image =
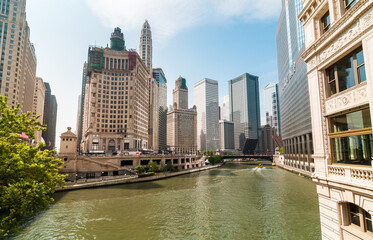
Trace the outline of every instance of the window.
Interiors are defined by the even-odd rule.
[[[362,208],[354,204],[350,203],[344,203],[341,207],[345,209],[344,213],[344,225],[347,226],[353,226],[355,230],[356,229],[360,229],[363,232],[367,232],[370,236],[373,232],[372,223],[372,219],[371,214],[370,214]]]
[[[330,27],[330,20],[329,11],[325,13],[321,18],[321,20],[320,18],[323,33],[325,33]]]
[[[360,47],[327,69],[326,70],[326,75],[328,88],[328,95],[330,96],[336,93],[343,91],[361,83],[366,81],[365,63],[364,62],[363,49]]]
[[[329,135],[331,146],[331,151],[333,163],[346,164],[371,165],[371,161],[373,154],[373,145],[372,130],[370,112],[368,108],[365,109],[349,113],[336,116],[330,118],[330,125],[331,127]]]
[[[356,0],[344,0],[345,5],[345,9],[348,10],[356,3]]]

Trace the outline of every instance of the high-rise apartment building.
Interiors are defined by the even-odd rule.
[[[308,81],[312,118],[315,171],[313,175],[313,180],[317,185],[321,223],[322,239],[346,239],[350,240],[373,239],[372,215],[373,211],[373,173],[372,169],[373,149],[372,121],[373,115],[373,0],[317,1],[304,0],[304,9],[299,16],[303,23],[306,31],[305,40],[305,50],[303,55],[308,67]]]
[[[264,108],[266,119],[266,125],[276,128],[277,135],[280,135],[280,127],[279,110],[278,89],[278,84],[274,83],[268,83],[264,88]]]
[[[34,83],[36,71],[36,58],[34,46],[30,41],[30,30],[26,21],[26,0],[8,0],[0,2],[0,12],[1,16],[0,23],[0,44],[1,52],[0,75],[0,95],[6,96],[8,99],[8,106],[15,108],[19,102],[22,113],[23,112],[32,111],[33,106],[34,88]]]
[[[219,115],[218,82],[211,79],[205,78],[198,82],[194,86],[194,101],[198,111],[197,114],[197,147],[199,151],[211,150],[215,150],[220,148],[219,130]]]
[[[50,84],[46,82],[44,83],[45,87],[45,96],[44,109],[43,120],[43,124],[47,125],[47,129],[46,130],[42,132],[42,136],[45,142],[46,146],[47,149],[51,150],[55,149],[55,137],[56,133],[57,111],[57,101],[55,95],[52,95],[51,92]]]
[[[89,47],[87,66],[87,80],[85,93],[84,106],[82,141],[83,141],[84,151],[101,151],[112,152],[133,149],[139,149],[148,148],[149,94],[149,79],[151,78],[148,69],[136,51],[126,50],[124,38],[120,28],[115,28],[110,39],[110,47],[103,48],[97,47]]]
[[[34,96],[33,101],[32,116],[35,117],[41,115],[38,119],[39,123],[43,123],[44,114],[45,96],[46,88],[43,81],[41,77],[36,77],[34,83]],[[35,135],[34,139],[36,143],[41,142],[42,135],[42,131],[37,131],[36,130]]]
[[[158,102],[157,106],[158,110],[158,127],[156,131],[157,131],[158,139],[158,151],[162,151],[167,150],[167,80],[163,71],[161,68],[157,68],[153,69],[153,78],[155,79],[158,86],[157,88],[158,90],[157,97],[158,95]]]
[[[246,138],[258,139],[258,133],[260,126],[260,113],[259,92],[259,88],[258,77],[247,73],[233,79],[229,81],[229,92],[230,114],[230,119],[234,124],[234,144],[236,149],[242,150],[245,142]]]
[[[81,93],[79,96],[78,103],[78,107],[77,126],[77,148],[79,152],[81,151],[82,131],[84,111],[85,104],[84,99],[85,101],[85,94],[87,79],[87,70],[88,70],[87,66],[87,62],[84,62],[83,68],[82,81]]]
[[[192,109],[188,109],[188,89],[186,83],[186,79],[180,76],[175,83],[175,88],[173,91],[173,105],[172,110],[169,110],[167,114],[167,143],[169,150],[173,151],[177,153],[191,153],[197,151],[197,111],[195,105]]]
[[[276,34],[276,38],[278,62],[279,90],[279,105],[281,124],[281,134],[284,144],[284,150],[285,164],[297,168],[312,172],[313,159],[311,157],[313,152],[312,147],[312,128],[311,123],[310,100],[308,91],[307,74],[307,67],[301,55],[304,50],[304,29],[297,17],[303,7],[303,0],[288,0],[282,2],[282,8]]]

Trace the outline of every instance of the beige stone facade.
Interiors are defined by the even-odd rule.
[[[44,106],[45,100],[45,94],[46,88],[43,81],[41,77],[36,77],[34,83],[34,94],[33,101],[32,116],[35,117],[39,115],[38,122],[43,123]],[[36,131],[35,134],[35,142],[41,142],[42,135],[42,131]]]
[[[30,41],[30,30],[26,21],[26,15],[25,11],[26,5],[26,0],[22,0],[18,1],[14,0],[9,0],[9,6],[2,4],[0,10],[2,14],[8,16],[0,19],[0,38],[2,51],[0,69],[0,95],[6,96],[8,99],[8,106],[15,108],[19,102],[22,113],[23,112],[32,111],[33,106],[34,86],[34,82],[36,71],[36,59],[34,46]]]
[[[373,102],[373,39],[373,0],[367,0],[327,0],[320,1],[312,0],[304,0],[304,8],[299,16],[304,25],[306,49],[303,56],[308,66],[308,77],[312,118],[315,170],[313,179],[317,184],[317,190],[319,199],[322,235],[322,239],[373,239],[372,219],[373,209],[373,187],[372,154],[373,150],[372,137]]]
[[[150,77],[148,70],[138,54],[133,50],[126,50],[124,46],[124,39],[120,29],[118,27],[112,35],[111,42],[111,48],[108,47],[104,48],[91,47],[89,51],[87,81],[85,94],[83,124],[83,136],[82,138],[84,151],[101,151],[110,152],[148,148],[149,94],[149,87],[148,80]]]
[[[167,112],[167,143],[169,150],[179,153],[191,152],[195,152],[197,149],[197,111],[195,105],[192,109],[188,109],[188,90],[186,86],[186,80],[180,76],[176,81],[175,85],[175,89],[173,91],[173,108]]]
[[[68,127],[66,132],[62,133],[60,137],[60,150],[59,154],[70,155],[70,154],[75,155],[76,153],[76,148],[77,136],[71,131],[71,127]]]

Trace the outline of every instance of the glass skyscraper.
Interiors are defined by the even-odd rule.
[[[229,86],[230,115],[230,119],[234,124],[234,136],[235,148],[241,150],[245,142],[246,138],[258,139],[258,131],[260,127],[260,115],[259,92],[259,88],[258,77],[247,73],[233,79],[228,82]]]
[[[163,151],[167,149],[167,81],[164,73],[162,69],[160,68],[154,68],[153,71],[153,77],[156,81],[158,85],[158,95],[157,93],[158,101],[158,135],[158,150],[159,150]]]
[[[206,78],[194,84],[194,101],[197,108],[197,146],[198,150],[202,151],[209,150],[215,150],[220,148],[219,129],[219,115],[218,82],[211,79]]]
[[[307,71],[307,67],[301,56],[304,49],[304,29],[297,17],[303,7],[301,0],[284,0],[282,3],[282,9],[276,33],[277,52],[278,60],[279,92],[279,105],[281,124],[281,133],[284,143],[284,153],[288,163],[295,167],[311,171],[310,162],[310,156],[312,153],[312,132],[309,95],[308,88]],[[309,162],[307,167],[305,161]]]

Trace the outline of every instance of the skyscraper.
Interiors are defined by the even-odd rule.
[[[276,129],[278,137],[280,134],[280,127],[279,110],[278,89],[278,84],[272,83],[268,83],[264,88],[264,108],[266,119],[266,125],[277,128]]]
[[[312,132],[310,106],[307,77],[307,67],[301,55],[304,50],[304,32],[302,24],[297,18],[303,7],[302,0],[290,0],[281,2],[283,3],[280,17],[276,32],[276,36],[278,63],[280,116],[281,124],[281,134],[284,144],[284,151],[286,163],[298,168],[301,168],[307,171],[311,171],[312,137]]]
[[[180,76],[175,83],[175,88],[173,91],[173,105],[172,110],[168,111],[167,116],[167,145],[170,150],[178,153],[182,153],[195,152],[197,149],[197,111],[195,105],[192,109],[188,109],[188,89],[186,83],[186,79]]]
[[[34,82],[34,94],[33,103],[32,116],[35,117],[39,115],[38,121],[43,124],[44,113],[45,97],[45,93],[46,89],[43,81],[41,77],[36,77],[35,81]],[[42,133],[41,131],[37,131],[36,130],[34,139],[36,142],[40,142],[42,137]]]
[[[151,28],[147,20],[146,19],[142,27],[140,39],[139,52],[141,58],[144,62],[150,73],[152,73],[152,37]]]
[[[152,68],[152,40],[151,27],[146,19],[141,30],[140,42],[139,47],[139,53],[141,58],[145,64],[150,74],[148,80],[148,85],[149,91],[148,95],[149,99],[149,110],[148,129],[148,133],[149,137],[148,144],[149,148],[151,148],[156,151],[158,151],[159,145],[159,134],[158,130],[159,122],[159,111],[158,107],[159,103],[158,95],[159,87],[157,81],[153,78],[152,73],[153,69]]]
[[[22,112],[32,111],[34,91],[34,83],[36,71],[36,58],[34,46],[30,41],[30,30],[26,21],[26,0],[9,0],[5,1],[1,1],[0,8],[1,19],[0,22],[0,41],[1,53],[0,76],[0,95],[8,97],[8,106],[14,108],[19,103]]]
[[[224,120],[229,121],[230,119],[229,102],[229,95],[226,95],[225,97],[224,95],[223,102],[220,106],[220,120]]]
[[[157,68],[153,69],[153,77],[156,81],[158,85],[158,94],[157,92],[158,100],[158,106],[157,104],[158,112],[158,150],[159,150],[163,151],[167,149],[167,80],[163,71],[161,68]]]
[[[205,78],[198,82],[194,86],[194,101],[197,108],[197,146],[199,151],[211,150],[215,150],[220,148],[219,130],[219,115],[218,82],[211,79]]]
[[[260,126],[260,113],[259,92],[259,88],[258,77],[247,73],[233,79],[228,82],[229,86],[230,114],[230,119],[234,124],[234,136],[235,148],[241,150],[245,142],[246,138],[258,139],[258,133]]]
[[[47,125],[47,129],[46,130],[42,132],[42,136],[45,142],[46,146],[47,149],[52,150],[55,148],[56,123],[57,121],[57,101],[55,95],[52,95],[51,89],[49,83],[45,82],[44,84],[46,89],[45,92],[44,113],[43,120],[43,124]]]
[[[79,95],[78,105],[79,105],[78,109],[77,126],[77,148],[79,152],[81,150],[82,132],[83,121],[84,111],[85,101],[84,103],[85,98],[85,94],[87,79],[87,70],[88,70],[87,66],[87,62],[84,62],[83,68],[82,79],[81,95]]]
[[[132,149],[137,149],[148,148],[149,95],[149,88],[148,81],[150,78],[149,72],[144,63],[136,51],[126,50],[124,38],[120,28],[115,28],[110,39],[110,48],[89,47],[87,66],[87,79],[84,103],[84,108],[82,140],[84,147],[84,151],[93,151],[98,150],[110,152],[120,151]]]

